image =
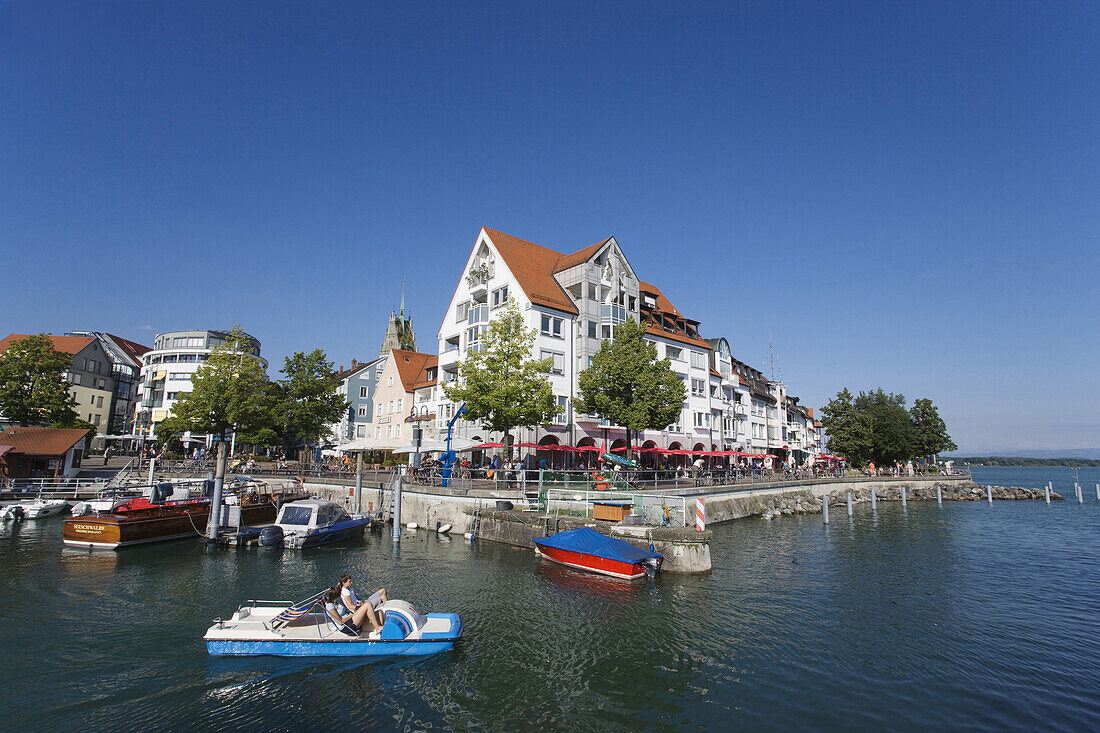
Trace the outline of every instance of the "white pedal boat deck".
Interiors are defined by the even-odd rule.
[[[204,637],[209,654],[219,656],[362,656],[427,655],[450,649],[462,634],[463,626],[458,614],[420,614],[406,601],[391,600],[379,607],[386,615],[383,627],[376,637],[369,637],[366,630],[359,636],[350,636],[339,630],[318,603],[296,605],[282,601],[247,601],[227,620],[217,620]],[[297,617],[286,620],[297,613]]]

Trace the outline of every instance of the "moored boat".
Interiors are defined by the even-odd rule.
[[[463,625],[460,616],[450,613],[430,613],[422,616],[410,603],[392,599],[377,608],[386,615],[380,633],[353,636],[341,631],[324,610],[320,594],[298,604],[282,601],[245,601],[228,620],[216,620],[204,637],[209,654],[217,656],[246,656],[267,655],[300,657],[365,656],[423,656],[450,649],[462,635]]]
[[[533,539],[542,557],[547,560],[575,569],[632,580],[644,577],[648,571],[658,573],[663,560],[663,555],[652,550],[644,550],[622,540],[605,536],[587,526],[550,536]]]
[[[115,549],[126,546],[201,536],[205,531],[210,512],[210,499],[202,497],[162,502],[152,502],[142,497],[135,497],[107,513],[65,519],[62,535],[65,545],[90,549]],[[284,496],[247,494],[241,499],[233,498],[234,504],[221,507],[223,512],[239,510],[239,526],[272,522],[276,516],[278,503]]]
[[[33,501],[16,503],[6,506],[0,513],[0,519],[38,519],[63,514],[69,510],[70,504],[66,501],[58,499],[47,499],[39,498]]]
[[[260,530],[259,545],[270,550],[281,547],[300,549],[329,543],[361,533],[370,522],[369,516],[351,516],[336,502],[318,499],[304,499],[283,504],[273,526]]]

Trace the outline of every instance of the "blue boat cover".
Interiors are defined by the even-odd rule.
[[[559,533],[551,537],[534,538],[533,540],[537,545],[586,554],[610,560],[631,563],[636,563],[652,558],[663,558],[662,554],[639,548],[625,541],[606,536],[588,527],[584,527]]]

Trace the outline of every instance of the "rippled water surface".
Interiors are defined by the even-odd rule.
[[[107,554],[62,550],[57,519],[0,527],[0,614],[8,628],[1,638],[6,706],[0,727],[75,730],[282,729],[555,729],[655,730],[1100,729],[1100,504],[1025,502],[880,505],[877,514],[859,506],[853,520],[835,509],[828,528],[815,516],[714,526],[713,572],[697,577],[671,575],[632,584],[546,566],[525,550],[412,533],[398,547],[377,533],[338,549],[275,553],[205,548],[188,540]],[[459,611],[468,629],[457,649],[428,658],[369,662],[210,658],[200,640],[213,617],[228,615],[245,598],[300,598],[334,581],[344,570],[355,574],[361,587],[383,584],[424,611]]]

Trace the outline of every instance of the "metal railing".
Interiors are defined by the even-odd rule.
[[[559,514],[564,513],[587,517],[593,516],[595,503],[615,503],[629,505],[630,514],[641,518],[642,523],[653,526],[663,526],[684,527],[687,517],[688,498],[681,496],[610,490],[607,491],[551,488],[546,490],[544,511],[548,514]]]

